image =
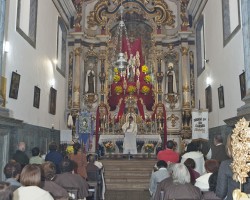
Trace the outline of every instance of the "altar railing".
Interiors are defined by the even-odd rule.
[[[138,153],[146,153],[144,149],[144,145],[150,143],[154,144],[154,151],[151,153],[155,153],[156,149],[160,144],[161,146],[162,140],[159,134],[155,135],[137,135],[136,140]],[[122,145],[123,146],[124,135],[100,135],[99,138],[99,142],[98,140],[99,145],[103,146],[105,150],[105,154],[107,151],[107,149],[106,149],[104,144],[108,142],[112,142],[114,144],[115,148],[113,152],[114,153],[122,153],[123,151]]]

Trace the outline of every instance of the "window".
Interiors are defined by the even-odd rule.
[[[240,16],[239,1],[237,0],[222,0],[222,5],[223,23],[223,45],[225,46],[234,36],[237,33],[241,26],[240,25]]]
[[[204,71],[205,67],[205,48],[204,31],[204,17],[202,16],[199,20],[196,27],[196,43],[197,61],[197,76],[198,76]]]
[[[57,70],[64,76],[65,76],[66,64],[66,53],[67,47],[66,49],[67,35],[67,30],[65,25],[62,19],[62,18],[59,17],[58,19],[58,23],[57,40]]]
[[[37,11],[38,1],[36,0],[18,0],[17,15],[17,20],[16,29],[19,34],[35,48],[36,46],[36,33],[37,15]]]

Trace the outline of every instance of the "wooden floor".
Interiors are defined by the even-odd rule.
[[[105,200],[150,200],[150,196],[149,191],[116,191],[109,191],[107,190],[105,194]]]

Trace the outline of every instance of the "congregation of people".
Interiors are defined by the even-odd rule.
[[[58,150],[57,144],[53,141],[49,146],[49,152],[44,157],[40,155],[40,151],[38,147],[34,147],[32,150],[32,156],[29,158],[25,152],[26,146],[24,142],[20,142],[16,151],[9,162],[5,165],[4,169],[5,181],[0,182],[0,200],[50,200],[57,199],[64,200],[71,199],[90,200],[94,198],[93,192],[97,188],[93,188],[90,181],[99,181],[100,185],[99,191],[104,191],[104,184],[100,181],[103,180],[103,168],[102,163],[97,160],[97,156],[92,154],[87,155],[80,143],[74,143],[73,145],[74,153],[65,154]],[[93,173],[98,176],[100,180],[95,180],[92,176]],[[100,195],[98,199],[104,199],[102,192],[100,192],[96,195]]]
[[[221,135],[215,135],[213,143],[204,151],[202,151],[201,141],[193,141],[187,145],[185,153],[180,154],[175,150],[176,146],[175,142],[171,140],[167,141],[166,145],[166,149],[159,151],[157,155],[157,162],[150,179],[149,189],[152,200],[184,199],[208,199],[213,200],[218,199],[229,200],[233,200],[232,194],[234,190],[240,188],[240,183],[233,180],[233,173],[231,167],[232,160],[231,149],[232,151],[231,142],[231,136],[227,137],[226,145],[223,144],[223,139]],[[249,194],[250,192],[250,181],[248,177],[246,182],[241,188],[243,192]]]

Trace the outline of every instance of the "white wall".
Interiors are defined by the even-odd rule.
[[[209,113],[209,128],[219,126],[225,124],[223,120],[229,118],[237,116],[237,108],[243,105],[240,94],[239,76],[244,68],[243,51],[243,47],[242,30],[239,30],[237,33],[225,47],[223,47],[223,35],[222,12],[222,1],[212,0],[208,1],[203,11],[204,18],[206,54],[205,58],[210,60],[205,66],[205,70],[199,77],[197,81],[197,88],[198,100],[201,100],[201,108],[205,108],[205,98],[206,78],[209,77],[212,79],[211,88],[212,86],[212,112]],[[224,93],[225,107],[219,110],[218,97],[218,88],[221,84],[224,88]]]
[[[54,124],[55,129],[65,129],[65,118],[64,120],[65,103],[66,79],[57,71],[53,60],[56,59],[57,33],[57,26],[58,12],[51,0],[46,0],[38,1],[37,31],[36,42],[36,48],[34,49],[16,30],[17,0],[10,0],[7,9],[8,17],[7,15],[8,25],[5,34],[5,39],[9,41],[10,45],[10,51],[5,54],[5,64],[3,67],[3,74],[7,79],[7,86],[6,90],[7,94],[7,102],[6,106],[11,112],[11,117],[22,120],[26,123],[39,126],[51,128],[52,124]],[[11,75],[12,71],[17,71],[21,76],[18,96],[17,100],[8,97],[10,85]],[[52,79],[55,79],[54,87],[57,91],[57,96],[56,115],[52,115],[48,113],[49,103],[49,93]],[[33,107],[33,100],[34,86],[38,86],[41,90],[40,99],[40,109]]]

